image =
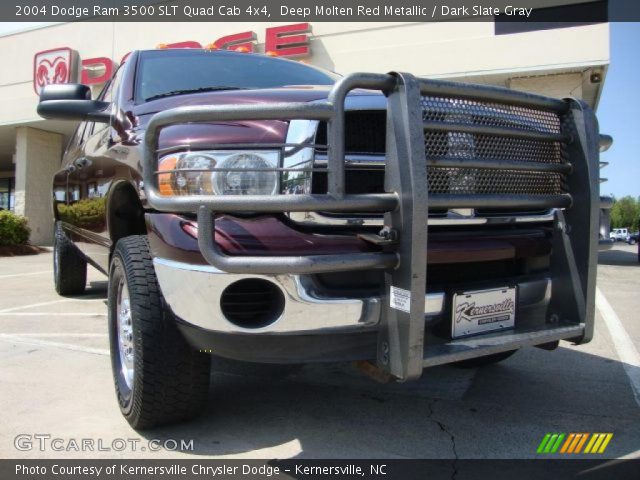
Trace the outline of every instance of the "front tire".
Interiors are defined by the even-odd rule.
[[[109,331],[112,368],[117,398],[122,414],[134,429],[146,429],[165,424],[187,420],[199,414],[207,400],[210,371],[210,357],[191,348],[177,329],[173,315],[165,304],[156,277],[146,236],[131,236],[119,240],[116,245],[110,267],[108,301]]]
[[[67,237],[60,223],[56,221],[54,236],[53,263],[55,290],[60,295],[78,295],[83,293],[86,287],[87,269],[87,262],[74,244]]]

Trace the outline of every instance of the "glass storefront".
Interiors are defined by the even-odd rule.
[[[0,178],[0,210],[13,210],[15,201],[14,196],[14,178]]]

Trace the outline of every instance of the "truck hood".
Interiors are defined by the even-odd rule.
[[[326,100],[332,86],[293,86],[289,87],[266,89],[217,91],[167,97],[136,106],[131,113],[139,120],[135,130],[138,137],[142,134],[147,124],[154,114],[173,108],[187,106],[225,105],[236,104],[248,105],[250,104],[261,105],[294,102],[313,102]],[[159,140],[159,148],[168,148],[183,145],[192,149],[205,148],[221,144],[236,144],[280,143],[285,140],[289,121],[243,121],[182,124],[162,128]],[[354,90],[349,97],[349,101],[357,100],[358,108],[379,109],[385,106],[385,97],[379,93],[365,90]]]

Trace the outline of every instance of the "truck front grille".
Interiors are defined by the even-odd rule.
[[[531,195],[543,197],[567,193],[565,173],[551,168],[547,171],[526,170],[527,165],[542,164],[562,166],[567,164],[566,144],[562,139],[562,117],[557,113],[521,106],[436,96],[422,96],[423,120],[425,124],[425,150],[427,165],[429,194],[458,195]],[[346,193],[381,193],[384,186],[384,156],[386,149],[386,111],[352,111],[346,113],[345,128],[345,150],[350,163],[346,170]],[[320,123],[316,138],[316,157],[321,159],[327,154],[327,124]],[[312,180],[312,193],[326,193],[327,183],[326,173],[315,171]],[[518,169],[498,168],[501,162],[516,162],[522,164]],[[541,213],[516,209],[518,214]],[[545,135],[556,135],[558,140],[549,140]],[[472,161],[477,162],[472,168],[464,164]],[[493,129],[504,130],[492,135]],[[488,169],[477,161],[486,162]],[[322,167],[322,162],[317,162],[317,167]]]

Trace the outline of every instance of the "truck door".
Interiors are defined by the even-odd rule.
[[[112,131],[110,124],[93,122],[88,121],[81,137],[76,156],[69,170],[69,183],[72,187],[73,209],[74,240],[79,249],[97,266],[108,272],[108,266],[111,243],[107,223],[107,197],[115,176],[115,166],[107,151],[111,145]],[[97,98],[106,102],[112,102],[116,97],[115,92],[119,77],[120,69]]]

